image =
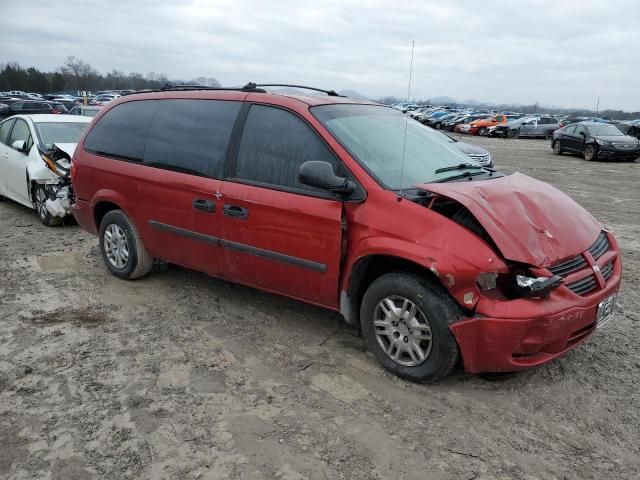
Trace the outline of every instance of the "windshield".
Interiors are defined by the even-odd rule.
[[[51,149],[54,143],[78,143],[81,135],[89,124],[90,123],[56,122],[52,122],[50,123],[36,123],[35,127],[42,146],[44,146],[47,150]]]
[[[623,136],[624,134],[616,127],[612,125],[589,125],[588,128],[590,134],[594,136]]]
[[[396,110],[381,106],[344,104],[318,106],[311,109],[313,114],[350,153],[381,185],[388,189],[395,190],[402,188],[409,188],[418,184],[439,181],[450,176],[452,172],[435,174],[436,169],[474,162],[470,158],[455,147],[449,138],[409,118]]]

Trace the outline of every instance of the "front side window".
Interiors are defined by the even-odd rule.
[[[14,119],[10,119],[0,124],[0,142],[7,145],[9,144],[9,134],[11,130],[11,126],[12,126],[15,120]]]
[[[393,190],[408,188],[419,184],[442,180],[452,175],[451,171],[435,173],[437,169],[475,162],[451,143],[449,138],[411,119],[394,109],[378,105],[334,104],[314,107],[310,111],[350,153],[383,187]]]
[[[148,131],[158,102],[154,100],[147,100],[143,101],[134,101],[118,105],[105,114],[89,133],[84,142],[84,148],[89,152],[121,159],[136,161],[142,161]]]
[[[577,127],[576,125],[575,131],[574,133],[578,135],[585,132],[585,130],[583,126],[579,125]]]
[[[322,190],[300,183],[298,177],[300,166],[307,161],[324,161],[330,163],[336,172],[338,162],[329,149],[307,124],[295,115],[282,109],[253,104],[248,114],[238,150],[235,177],[254,182],[299,190],[322,192]]]
[[[210,100],[182,100],[177,99],[160,101],[150,126],[144,153],[144,163],[152,166],[165,167],[176,171],[220,178],[222,168],[235,120],[241,105],[241,102]]]
[[[11,132],[11,138],[9,141],[9,145],[13,145],[13,142],[24,141],[27,146],[31,137],[31,133],[29,130],[29,126],[24,120],[18,119],[16,123]]]

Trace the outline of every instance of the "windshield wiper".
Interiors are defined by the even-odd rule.
[[[435,174],[450,171],[460,170],[473,169],[482,169],[483,167],[479,165],[475,165],[470,163],[462,163],[457,165],[439,168],[435,170]]]
[[[468,178],[476,176],[484,175],[487,173],[485,172],[476,172],[472,173],[472,172],[467,171],[463,173],[458,175],[454,175],[446,178],[435,181],[435,183],[445,183],[451,181],[458,180],[464,178]],[[488,176],[493,178],[493,173],[489,171]]]

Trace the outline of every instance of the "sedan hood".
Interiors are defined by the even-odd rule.
[[[593,137],[610,143],[614,143],[619,144],[619,143],[626,144],[637,145],[639,140],[634,137],[625,135],[626,136],[607,136],[595,135]]]
[[[505,259],[523,263],[538,267],[547,267],[587,250],[597,238],[603,227],[587,211],[565,194],[548,184],[519,173],[490,180],[423,184],[420,188],[455,200],[466,207],[489,234]]]
[[[77,146],[77,143],[55,143],[54,145],[69,155],[70,158],[72,158],[75,150]]]
[[[489,151],[482,147],[475,145],[463,142],[458,141],[453,143],[456,147],[464,153],[468,155],[474,155],[476,156],[489,154]]]

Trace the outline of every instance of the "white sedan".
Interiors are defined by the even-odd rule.
[[[62,217],[53,215],[46,207],[46,200],[54,195],[60,180],[52,171],[47,168],[37,148],[47,151],[55,145],[71,156],[82,134],[92,119],[88,117],[61,115],[43,114],[41,115],[18,115],[10,117],[0,123],[0,198],[5,197],[31,208],[36,209],[43,224],[49,226],[61,223]]]

